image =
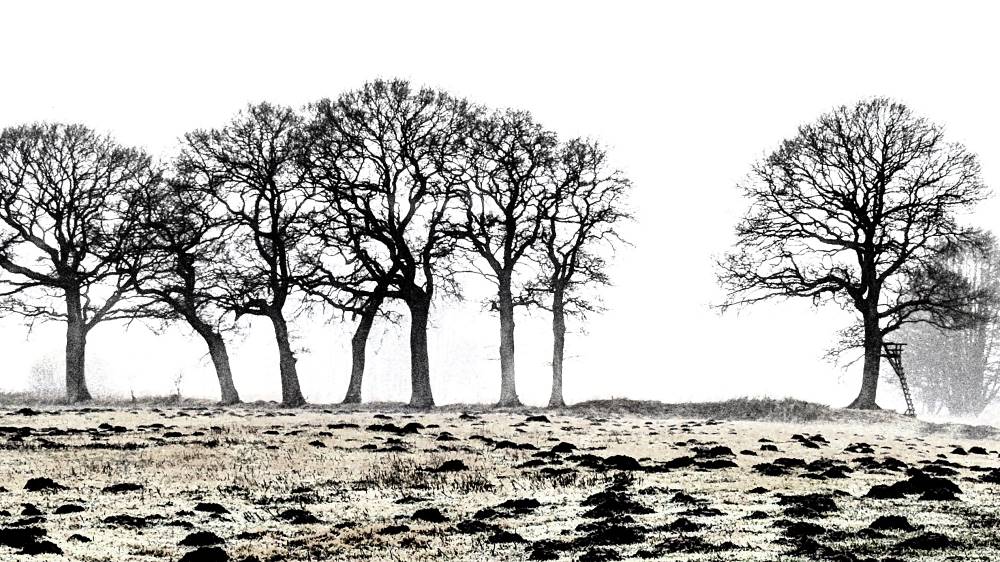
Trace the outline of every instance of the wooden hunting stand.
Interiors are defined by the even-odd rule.
[[[883,342],[883,356],[887,359],[899,378],[907,406],[907,409],[904,415],[911,416],[915,416],[915,411],[911,396],[902,361],[902,350],[905,343],[887,342]]]

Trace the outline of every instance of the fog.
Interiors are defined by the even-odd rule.
[[[615,285],[603,291],[606,312],[572,324],[568,335],[565,391],[567,402],[610,396],[680,401],[766,395],[845,405],[857,394],[861,364],[844,370],[823,360],[823,354],[852,316],[835,308],[813,309],[805,302],[772,303],[721,316],[709,306],[723,298],[714,278],[713,258],[726,250],[744,205],[736,186],[755,161],[806,122],[835,106],[873,95],[893,96],[947,129],[948,137],[979,153],[987,185],[1000,184],[1000,83],[996,71],[996,9],[985,3],[847,2],[823,5],[811,2],[506,2],[489,6],[464,2],[275,2],[158,2],[42,2],[7,4],[0,8],[0,126],[40,120],[78,121],[166,157],[186,130],[222,125],[246,103],[264,100],[297,106],[353,88],[376,77],[402,77],[492,106],[524,108],[563,137],[592,136],[609,145],[612,161],[632,179],[634,222],[622,230],[632,246],[619,248],[610,273]],[[88,342],[88,374],[94,395],[167,394],[210,398],[218,395],[217,382],[202,342],[180,327],[151,327],[102,324]],[[440,301],[433,311],[430,352],[437,403],[493,401],[499,393],[498,320],[481,305],[490,288],[470,278],[464,301]],[[303,392],[310,402],[337,402],[347,387],[351,324],[318,310],[293,322]],[[0,318],[0,390],[28,390],[62,352],[63,326]],[[277,400],[280,394],[275,344],[268,323],[248,320],[230,342],[236,384],[244,400]],[[399,326],[378,323],[372,337],[364,394],[366,400],[407,400],[409,392],[406,320]],[[551,333],[546,313],[539,310],[517,317],[517,374],[522,401],[543,405],[548,395]],[[1000,205],[991,199],[967,219],[988,229],[998,224]],[[883,383],[879,398],[882,406],[903,408],[899,391]]]

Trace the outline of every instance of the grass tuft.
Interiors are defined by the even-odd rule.
[[[719,402],[662,403],[658,401],[647,401],[624,399],[591,400],[572,405],[568,409],[576,413],[607,414],[627,414],[654,417],[684,417],[735,420],[799,421],[834,420],[833,410],[827,406],[789,398],[780,399],[743,397]]]

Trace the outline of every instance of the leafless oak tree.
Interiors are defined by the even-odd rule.
[[[374,81],[333,101],[327,99],[315,105],[315,130],[321,132],[312,162],[323,170],[320,185],[326,202],[334,207],[345,238],[354,242],[344,247],[350,268],[358,268],[374,287],[387,286],[387,297],[403,300],[410,312],[411,406],[433,407],[427,340],[427,330],[431,304],[438,291],[455,291],[452,261],[456,241],[444,229],[463,180],[462,150],[468,134],[469,105],[444,93],[426,89],[414,89],[406,81]]]
[[[934,268],[934,258],[944,246],[961,242],[974,234],[959,224],[955,215],[986,196],[976,157],[959,144],[946,142],[941,128],[916,115],[906,106],[880,97],[837,108],[812,123],[800,127],[796,135],[754,167],[742,189],[751,207],[738,226],[736,247],[718,262],[719,280],[728,293],[721,309],[775,299],[805,297],[817,304],[831,302],[857,311],[864,355],[863,379],[859,393],[850,408],[874,409],[883,338],[906,323],[929,320],[941,325],[953,325],[969,319],[965,312],[977,296],[963,285],[963,280]]]
[[[600,308],[600,299],[587,293],[586,288],[611,283],[607,273],[608,262],[603,255],[623,241],[617,229],[621,223],[631,219],[625,201],[632,184],[621,171],[610,167],[605,149],[595,142],[575,138],[561,146],[553,169],[549,191],[551,203],[545,206],[543,230],[540,240],[540,263],[542,271],[533,290],[551,294],[551,305],[553,340],[552,370],[553,376],[549,407],[563,407],[563,369],[567,315],[582,315]]]
[[[154,316],[164,321],[183,320],[205,341],[220,384],[221,402],[226,405],[241,402],[233,380],[228,351],[222,332],[233,329],[227,322],[229,315],[219,304],[225,300],[227,239],[232,227],[218,209],[219,204],[213,197],[182,180],[175,179],[158,184],[145,192],[136,243],[140,260],[136,262],[128,261],[139,294],[151,298],[159,305]]]
[[[134,278],[121,274],[120,262],[138,224],[132,199],[145,187],[160,182],[160,176],[150,157],[141,150],[126,147],[81,125],[35,124],[4,129],[0,136],[0,267],[8,273],[0,283],[0,294],[4,308],[32,319],[57,319],[66,321],[66,394],[71,403],[91,398],[85,379],[86,337],[100,322],[132,318],[141,313],[142,304],[134,301]]]
[[[314,143],[308,170],[318,186],[327,186],[316,190],[317,210],[313,216],[308,251],[303,252],[303,261],[309,268],[300,281],[300,285],[311,299],[357,322],[351,341],[352,350],[350,379],[343,404],[356,404],[361,402],[368,339],[375,320],[381,316],[395,323],[397,318],[384,309],[383,305],[389,296],[391,279],[397,273],[391,263],[388,270],[380,269],[377,260],[368,259],[365,241],[354,236],[357,232],[343,221],[336,198],[339,192],[329,180],[325,149],[320,131]]]
[[[472,264],[476,272],[496,285],[497,292],[493,307],[500,315],[500,356],[501,378],[500,406],[516,406],[521,404],[516,389],[514,352],[515,305],[530,303],[531,299],[515,288],[518,266],[538,243],[547,207],[554,202],[547,192],[552,169],[556,158],[557,141],[555,134],[542,128],[527,112],[507,110],[479,119],[472,131],[469,182],[461,194],[457,225],[463,243],[473,256]],[[486,263],[486,268],[478,267],[479,260]]]
[[[177,162],[178,174],[216,200],[221,210],[220,219],[231,229],[228,238],[228,266],[221,277],[227,285],[217,301],[239,316],[250,315],[267,317],[272,324],[278,348],[283,406],[298,406],[305,402],[300,389],[295,358],[290,341],[287,318],[289,301],[298,289],[297,281],[303,267],[298,255],[308,233],[311,200],[305,187],[302,166],[302,120],[292,109],[261,103],[247,108],[221,129],[195,131],[186,135],[183,149]]]

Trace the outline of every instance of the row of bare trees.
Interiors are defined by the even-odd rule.
[[[460,295],[463,272],[472,272],[492,282],[497,292],[490,304],[500,318],[501,405],[518,405],[514,363],[516,306],[539,306],[551,312],[553,330],[552,405],[562,405],[562,364],[567,315],[591,311],[600,304],[590,288],[608,283],[605,256],[620,240],[616,228],[629,217],[623,206],[631,184],[611,166],[602,145],[584,138],[561,141],[524,111],[492,111],[449,94],[396,81],[374,81],[334,99],[325,99],[299,110],[265,103],[250,106],[220,128],[186,133],[179,153],[164,163],[80,125],[34,124],[4,129],[0,136],[0,301],[4,310],[29,318],[66,321],[66,395],[70,402],[90,399],[85,376],[86,335],[101,322],[125,319],[184,322],[204,340],[217,373],[224,403],[239,402],[226,347],[226,336],[244,315],[266,317],[273,327],[279,358],[283,405],[304,404],[288,325],[303,309],[315,309],[357,323],[352,342],[352,370],[345,402],[360,402],[368,335],[376,319],[399,320],[387,303],[401,302],[409,312],[412,406],[433,406],[426,332],[433,306],[443,297]]]

